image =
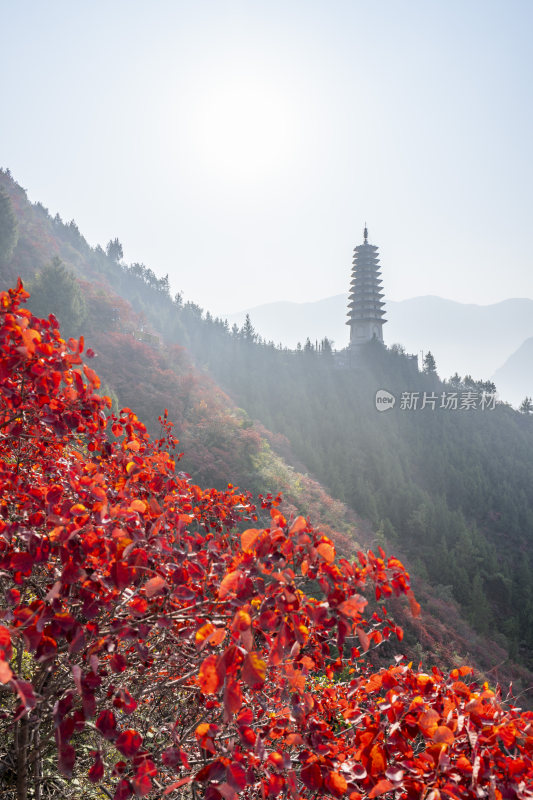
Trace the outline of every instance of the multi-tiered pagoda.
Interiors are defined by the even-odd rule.
[[[381,275],[379,263],[378,247],[368,243],[368,231],[365,224],[364,233],[364,243],[355,247],[354,252],[351,286],[348,307],[348,319],[347,323],[350,327],[350,346],[353,347],[376,339],[382,342],[383,338],[382,327],[384,323],[384,307]]]

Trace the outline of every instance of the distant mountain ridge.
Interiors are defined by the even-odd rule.
[[[494,374],[493,378],[501,395],[515,405],[519,405],[526,396],[533,397],[533,337],[530,337],[520,346]]]
[[[435,357],[439,374],[446,379],[457,370],[461,375],[470,374],[475,378],[492,378],[509,358],[533,335],[533,298],[513,298],[489,305],[466,304],[431,295],[417,297],[397,302],[388,300],[385,306],[387,322],[384,328],[384,337],[387,344],[401,343],[408,352],[417,353],[431,351]],[[299,340],[303,344],[308,336],[312,342],[327,337],[333,340],[336,348],[341,349],[348,344],[349,330],[345,323],[348,294],[341,294],[310,303],[297,303],[283,302],[266,304],[228,315],[228,323],[241,325],[248,312],[255,328],[262,337],[293,348]],[[505,382],[505,389],[514,396],[517,392]],[[500,390],[506,400],[503,383]],[[533,378],[529,392],[533,394]]]

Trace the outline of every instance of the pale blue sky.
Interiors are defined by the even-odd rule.
[[[385,0],[249,2],[78,0],[0,0],[2,43],[0,50],[0,159],[31,196],[68,220],[73,217],[92,245],[119,236],[128,261],[143,261],[160,275],[169,272],[173,288],[215,312],[229,312],[275,300],[314,300],[348,290],[352,250],[367,220],[372,241],[381,247],[386,294],[396,300],[422,294],[436,294],[461,301],[487,303],[514,296],[533,296],[532,231],[532,59],[533,3],[529,0]]]

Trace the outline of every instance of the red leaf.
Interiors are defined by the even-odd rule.
[[[133,789],[130,782],[123,777],[117,786],[112,800],[128,800],[133,794]]]
[[[115,745],[120,752],[128,758],[132,758],[138,751],[142,743],[142,737],[138,732],[132,729],[127,729],[119,734],[116,740]]]
[[[11,569],[15,571],[19,571],[23,573],[29,573],[31,570],[35,561],[34,557],[27,552],[17,552],[11,555],[10,564]]]
[[[236,791],[243,791],[247,784],[246,771],[239,763],[233,762],[227,768],[227,779]]]
[[[239,711],[242,705],[242,695],[240,685],[234,681],[228,681],[224,693],[224,708],[228,719]]]
[[[266,663],[256,652],[250,652],[245,657],[241,674],[243,679],[251,689],[261,688],[265,680],[266,674]]]
[[[117,737],[116,722],[115,716],[111,710],[103,710],[98,717],[95,724],[96,727],[106,739],[112,741]]]
[[[133,713],[136,709],[138,705],[136,701],[131,695],[127,689],[120,688],[117,692],[113,701],[113,705],[117,708],[121,709],[127,714]]]
[[[104,765],[102,761],[101,754],[100,752],[96,752],[95,756],[95,760],[88,772],[88,776],[92,783],[97,783],[103,777],[104,773]]]
[[[137,797],[143,797],[150,793],[152,786],[152,782],[149,776],[145,774],[141,774],[137,773],[135,777],[131,780],[131,784]]]
[[[312,791],[316,791],[320,789],[323,783],[321,770],[318,764],[315,762],[304,767],[301,771],[300,776],[303,783]]]
[[[124,672],[127,666],[127,662],[124,656],[119,652],[114,653],[109,662],[111,668],[113,672],[118,673]]]
[[[29,709],[34,708],[36,704],[36,700],[33,687],[28,681],[17,679],[13,681],[19,696],[25,708]]]
[[[11,639],[9,631],[6,627],[0,625],[0,655],[2,652],[7,659],[11,658],[12,652]]]
[[[74,748],[68,744],[64,744],[59,751],[58,760],[58,767],[61,773],[67,777],[71,777],[76,757]]]

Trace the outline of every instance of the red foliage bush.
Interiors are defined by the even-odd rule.
[[[504,705],[490,688],[466,683],[470,668],[423,675],[399,660],[373,674],[364,664],[364,652],[391,635],[402,636],[382,602],[392,595],[407,594],[414,614],[418,611],[405,569],[397,559],[360,553],[357,562],[337,560],[333,543],[300,517],[288,523],[271,500],[257,512],[248,496],[230,486],[226,491],[202,490],[175,471],[171,425],[164,419],[164,437],[153,442],[131,409],[108,419],[108,401],[96,395],[100,379],[82,360],[83,340],[62,341],[56,320],[39,320],[19,304],[28,296],[20,283],[16,289],[0,294],[0,640],[1,724],[6,740],[16,725],[17,797],[24,798],[43,773],[42,750],[36,742],[54,740],[60,772],[100,784],[116,798],[171,794],[190,782],[209,800],[256,796],[373,798],[384,794],[407,799],[532,797],[532,715]],[[367,602],[362,593],[369,587],[380,603],[366,619]]]

